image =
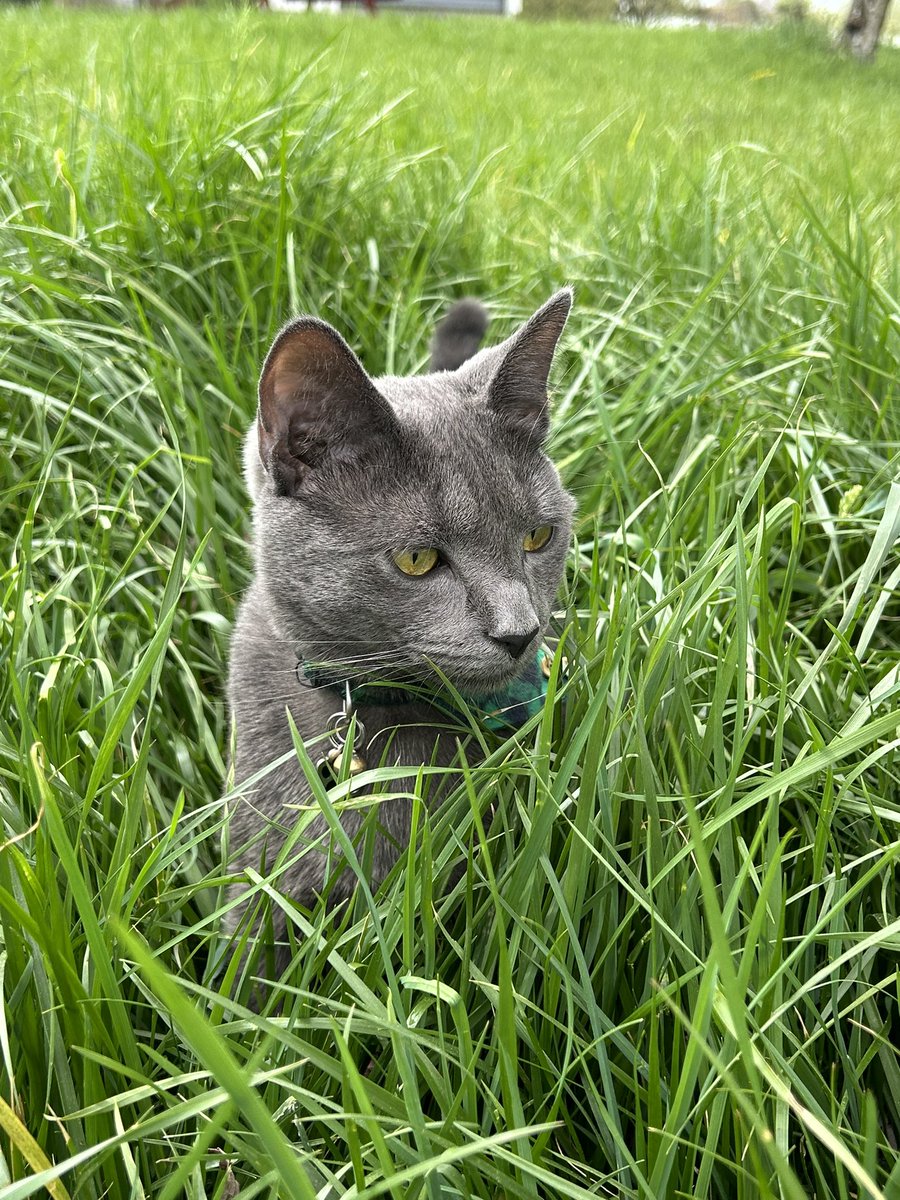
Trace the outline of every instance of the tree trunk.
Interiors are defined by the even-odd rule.
[[[885,20],[890,0],[852,0],[852,4],[844,25],[841,37],[841,44],[862,59],[869,59],[874,55]]]

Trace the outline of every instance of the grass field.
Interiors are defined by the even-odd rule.
[[[900,1198],[900,1015],[898,1011],[900,732],[897,138],[900,54],[884,50],[871,70],[835,58],[822,42],[781,33],[683,32],[392,17],[290,18],[254,13],[107,14],[39,9],[0,10],[0,1012],[0,1197],[87,1200],[261,1197],[694,1198]],[[309,309],[337,323],[374,371],[421,369],[433,321],[451,297],[472,291],[490,300],[498,336],[566,280],[576,285],[576,307],[558,364],[553,452],[580,505],[561,614],[571,669],[539,727],[491,752],[438,814],[419,813],[414,850],[374,899],[363,890],[340,921],[294,912],[298,961],[257,1013],[215,968],[230,952],[221,933],[228,723],[222,700],[230,622],[249,572],[239,452],[266,343],[287,314]],[[467,872],[449,894],[444,883],[460,859]]]

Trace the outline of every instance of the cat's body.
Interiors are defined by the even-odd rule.
[[[418,377],[370,379],[333,329],[308,317],[292,323],[278,336],[262,372],[258,418],[248,437],[244,466],[255,505],[255,578],[241,606],[232,647],[229,696],[236,727],[235,783],[237,787],[281,757],[287,759],[242,793],[231,816],[232,868],[272,863],[310,793],[294,755],[286,708],[306,743],[322,736],[341,707],[345,683],[401,679],[428,693],[442,673],[464,695],[485,695],[514,682],[537,651],[559,584],[568,540],[572,504],[541,447],[547,430],[546,376],[571,303],[570,292],[561,292],[504,344],[475,354],[487,318],[480,306],[462,301],[442,324],[432,347],[432,363],[445,369]],[[389,744],[389,763],[449,765],[456,753],[458,732],[445,731],[447,714],[411,693],[378,704],[375,689],[364,690],[356,712],[365,729],[367,760],[375,766]],[[371,873],[373,886],[381,881],[409,840],[410,802],[400,797],[381,802]],[[307,907],[324,888],[327,854],[308,852],[278,878],[278,889]],[[329,890],[331,901],[346,897],[355,879],[346,869]],[[349,810],[340,819],[352,839],[365,813]],[[325,818],[318,818],[303,837],[326,835]],[[553,530],[540,547],[533,533]],[[318,678],[308,664],[325,664]]]

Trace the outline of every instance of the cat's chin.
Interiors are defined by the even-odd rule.
[[[489,695],[506,688],[522,675],[532,658],[528,657],[523,661],[512,661],[508,667],[462,674],[458,671],[448,672],[446,677],[463,696],[475,697]]]

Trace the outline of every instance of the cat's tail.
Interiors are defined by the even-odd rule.
[[[430,372],[455,370],[478,351],[489,321],[489,315],[484,305],[471,297],[456,302],[438,324],[431,343]]]

